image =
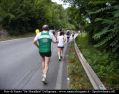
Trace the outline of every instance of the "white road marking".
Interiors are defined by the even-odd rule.
[[[56,82],[56,88],[54,89],[61,89],[62,81],[62,76],[63,66],[63,62],[59,62],[60,64],[58,72],[58,74]]]

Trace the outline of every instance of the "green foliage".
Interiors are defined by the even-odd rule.
[[[117,75],[119,72],[119,62],[118,64],[119,59],[117,54],[115,54],[108,52],[109,53],[102,51],[100,51],[97,49],[92,45],[88,42],[88,35],[86,34],[80,34],[78,38],[76,38],[76,42],[78,45],[84,56],[89,63],[97,74],[106,87],[109,89],[113,88],[114,89],[119,89],[119,84],[118,80],[119,76]]]
[[[88,78],[87,77],[87,76],[81,64],[80,65],[80,61],[79,61],[77,56],[75,52],[74,44],[72,42],[71,44],[68,52],[71,52],[69,53],[68,54],[68,58],[67,56],[68,60],[67,58],[68,62],[67,60],[68,64],[68,76],[70,79],[70,89],[75,89],[78,90],[76,89],[80,90],[78,89],[83,90],[92,89],[92,86]]]
[[[106,48],[108,48],[112,51],[115,52],[119,50],[118,44],[119,44],[118,40],[119,40],[117,37],[119,37],[118,35],[119,31],[118,33],[119,28],[118,27],[119,23],[118,22],[119,18],[118,17],[118,11],[119,13],[118,9],[119,10],[116,6],[116,10],[115,7],[113,7],[113,10],[109,10],[107,11],[111,13],[108,13],[112,16],[110,17],[108,17],[108,15],[105,17],[101,18],[97,18],[95,19],[95,23],[98,23],[103,25],[104,27],[103,28],[105,29],[102,29],[98,32],[95,33],[93,37],[95,40],[98,40],[97,45],[96,43],[95,47],[102,47],[102,46]],[[98,15],[100,13],[99,11]]]
[[[66,18],[67,17],[66,10],[64,10],[62,6],[55,3],[51,2],[51,0],[1,0],[0,3],[0,24],[3,28],[7,29],[10,34],[19,34],[23,33],[32,32],[37,28],[41,29],[41,28],[43,24],[47,24],[52,27],[57,28],[63,27],[61,28],[67,28],[67,26],[68,22]]]
[[[81,19],[80,18],[84,21],[83,25],[81,20],[79,21],[78,21],[75,19],[76,24],[82,24],[89,34],[90,40],[94,45],[95,43],[95,47],[101,48],[106,50],[109,51],[115,52],[119,52],[119,44],[118,40],[119,36],[119,5],[117,0],[63,0],[63,1],[68,2],[73,5],[72,6],[76,7],[73,9],[79,13],[76,13],[75,11],[75,15],[82,14],[82,15],[77,17],[77,19]],[[90,19],[91,23],[86,23],[83,18],[85,18],[88,17]],[[72,20],[75,18],[70,19]],[[70,12],[73,13],[73,11]]]
[[[119,65],[118,61],[119,53],[119,1],[117,0],[64,0],[62,1],[69,2],[74,8],[74,10],[69,12],[77,11],[77,13],[75,12],[75,15],[81,14],[81,16],[78,16],[77,19],[78,19],[82,19],[85,23],[82,25],[88,34],[88,35],[86,38],[82,37],[76,40],[78,44],[85,56],[96,71],[104,82],[107,87],[118,88],[119,88],[119,85],[118,80],[119,76],[117,76],[119,69],[118,71]],[[76,19],[74,20],[73,20],[75,16],[73,16],[71,20],[75,22],[76,21],[77,23],[75,24],[82,24],[82,21],[80,20],[79,23]],[[85,18],[89,18],[91,23],[86,23],[85,20]],[[97,49],[93,48],[96,47],[97,47]],[[94,46],[90,45],[93,44]],[[99,57],[98,55],[99,53]],[[88,43],[89,42],[91,43]]]

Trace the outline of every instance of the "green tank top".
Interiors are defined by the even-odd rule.
[[[39,43],[39,52],[46,53],[46,52],[50,52],[51,50],[51,41],[52,41],[50,36],[49,33],[50,32],[41,32],[41,35],[40,33],[38,41]]]

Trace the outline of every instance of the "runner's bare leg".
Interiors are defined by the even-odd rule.
[[[45,66],[44,69],[44,73],[43,71],[44,75],[47,75],[48,69],[49,67],[50,57],[45,57],[45,61],[44,66]]]

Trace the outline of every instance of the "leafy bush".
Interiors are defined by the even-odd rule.
[[[106,87],[110,89],[113,88],[119,89],[119,80],[118,82],[119,74],[118,76],[119,72],[119,65],[118,61],[119,61],[118,55],[108,52],[108,53],[104,51],[101,51],[97,49],[92,45],[88,42],[88,36],[86,33],[85,35],[87,35],[87,36],[83,37],[85,36],[82,37],[81,35],[78,37],[77,37],[76,41],[78,45],[84,56],[92,67],[97,74],[101,80],[105,85]]]
[[[82,90],[86,89],[84,90],[91,89],[92,89],[92,85],[91,85],[89,80],[81,64],[80,65],[80,61],[79,61],[75,51],[73,43],[72,43],[68,52],[71,52],[69,53],[68,54],[68,58],[67,56],[68,60],[67,58],[68,62],[67,60],[68,64],[68,75],[70,79],[70,89]]]

